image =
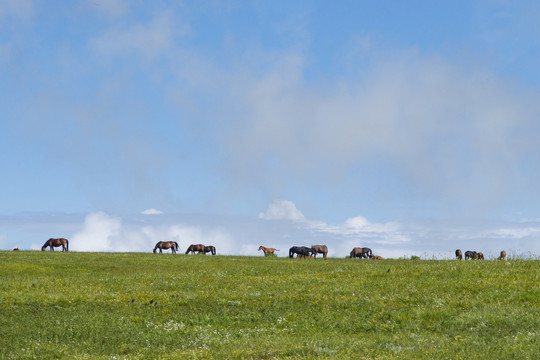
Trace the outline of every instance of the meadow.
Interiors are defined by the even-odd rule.
[[[85,253],[69,252],[1,251],[0,259],[0,359],[309,359],[313,358],[424,359],[540,359],[540,292],[539,288],[540,260],[477,261],[423,260],[294,259],[271,257],[248,257],[126,253]]]

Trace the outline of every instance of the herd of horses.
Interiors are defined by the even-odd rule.
[[[185,254],[193,253],[192,254],[198,253],[196,254],[203,253],[201,254],[211,253],[212,255],[216,255],[216,250],[214,246],[206,246],[202,244],[193,244],[188,247]],[[159,241],[155,246],[152,253],[156,253],[158,249],[161,254],[163,250],[170,249],[174,255],[178,251],[179,247],[178,243],[174,241]]]
[[[472,260],[485,260],[484,255],[482,252],[472,251],[469,250],[465,252],[465,260],[471,259]],[[456,259],[459,260],[463,260],[463,254],[461,250],[457,249],[455,252]],[[504,260],[506,257],[506,251],[502,250],[499,257],[497,258],[500,260]]]
[[[294,246],[289,249],[289,258],[293,258],[295,254],[299,258],[316,258],[318,254],[322,254],[323,259],[327,259],[328,249],[327,245],[312,245],[311,247],[303,246]],[[52,252],[57,247],[62,247],[62,251],[69,251],[69,241],[64,238],[49,238],[42,247],[40,251],[45,251],[48,246]],[[382,256],[375,256],[370,248],[364,247],[354,247],[350,253],[350,258],[367,258],[377,260],[382,260]],[[208,246],[201,244],[191,244],[186,251],[185,254],[193,253],[204,254],[210,253],[216,256],[216,248],[213,246]],[[153,249],[153,253],[157,252],[162,253],[162,250],[166,250],[170,249],[174,255],[179,249],[179,244],[175,241],[159,241]],[[484,260],[484,254],[481,252],[467,250],[465,253],[465,260],[471,259],[474,260]],[[263,251],[265,256],[271,255],[275,255],[275,251],[279,251],[279,249],[266,247],[261,245],[257,251]],[[461,250],[456,249],[455,254],[457,260],[463,260],[463,254]],[[502,250],[498,259],[503,261],[506,257],[506,251]],[[17,247],[14,251],[19,251]]]
[[[297,258],[316,258],[317,254],[322,254],[324,259],[327,259],[328,249],[327,245],[312,245],[311,247],[301,246],[294,246],[289,249],[289,258],[293,258],[295,254]],[[354,247],[350,253],[350,258],[368,258],[376,260],[381,260],[384,259],[380,256],[375,256],[370,248],[364,247]],[[258,249],[260,250],[269,249],[262,246]],[[269,248],[272,250],[275,250],[273,248]],[[265,256],[267,253],[265,250]]]

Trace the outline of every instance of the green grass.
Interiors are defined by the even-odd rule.
[[[102,253],[0,252],[0,359],[7,359],[174,359],[297,359],[301,358],[434,359],[538,359],[540,355],[539,261],[439,261],[327,259],[291,259],[272,257],[246,257]]]

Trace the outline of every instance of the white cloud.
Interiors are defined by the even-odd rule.
[[[268,207],[265,213],[260,213],[259,216],[260,219],[271,220],[283,220],[304,221],[305,219],[304,215],[297,209],[295,204],[291,201],[283,200],[274,200]]]
[[[154,208],[150,208],[141,212],[141,214],[146,215],[158,215],[163,214],[163,212]]]
[[[93,251],[100,252],[113,251],[117,250],[115,242],[118,238],[122,226],[120,218],[108,215],[102,212],[98,212],[87,215],[84,222],[83,229],[72,236],[70,243],[70,249],[76,251]]]
[[[283,200],[276,200],[268,206],[267,212],[258,214],[260,219],[269,220],[291,220],[295,221],[297,227],[306,229],[312,232],[333,235],[342,238],[353,238],[364,241],[368,238],[371,243],[384,244],[395,244],[410,241],[409,237],[403,230],[401,225],[397,222],[379,223],[370,223],[364,216],[359,216],[347,219],[343,224],[332,225],[319,220],[308,220],[296,206],[293,201]]]

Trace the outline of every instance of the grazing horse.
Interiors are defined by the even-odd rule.
[[[384,259],[380,256],[372,256],[371,259],[376,260],[382,260]]]
[[[326,261],[328,250],[328,249],[326,245],[312,245],[311,247],[315,252],[313,253],[315,258],[318,253],[321,254],[323,254],[323,257]]]
[[[189,246],[185,253],[186,254],[191,253],[195,254],[195,252],[199,253],[203,252],[201,253],[205,254],[205,246],[201,244],[193,244]]]
[[[274,254],[275,251],[279,251],[279,249],[272,248],[268,248],[261,245],[258,250],[258,251],[262,250],[266,257],[267,256],[270,254]]]
[[[216,255],[216,250],[214,246],[205,246],[204,249],[204,254],[208,253],[209,251],[212,255]]]
[[[461,250],[459,249],[458,248],[455,252],[456,258],[457,260],[461,260],[463,259],[463,255]]]
[[[502,250],[498,259],[500,260],[504,260],[506,256],[506,251],[504,250]]]
[[[315,256],[313,255],[305,255],[297,254],[297,258],[315,258]]]
[[[478,257],[478,253],[475,251],[466,251],[465,254],[465,260],[470,259],[477,259]]]
[[[62,251],[68,251],[69,242],[67,239],[63,238],[50,238],[50,239],[46,241],[44,245],[42,246],[41,251],[45,251],[47,247],[50,247],[50,251],[54,251],[54,247],[57,247],[62,246]]]
[[[289,253],[289,258],[293,258],[294,256],[294,254],[300,255],[306,257],[306,256],[309,257],[314,251],[313,249],[308,247],[302,246],[294,246],[290,248]]]
[[[172,251],[172,254],[175,254],[177,250],[178,252],[179,247],[178,243],[174,241],[170,241],[162,242],[164,241],[159,241],[155,246],[154,250],[153,248],[153,253],[157,253],[156,252],[158,248],[159,250],[160,255],[162,253],[162,249],[169,249],[169,247]]]
[[[484,254],[482,252],[478,252],[477,255],[477,259],[480,260],[484,260]]]
[[[370,248],[366,248],[354,247],[350,254],[350,258],[369,258],[373,257],[372,251]]]
[[[19,248],[15,248],[11,251],[19,251]]]

